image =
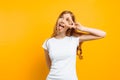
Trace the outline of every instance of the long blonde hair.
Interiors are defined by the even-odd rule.
[[[75,17],[71,11],[68,11],[66,10],[62,12],[59,16],[54,27],[53,32],[51,36],[51,38],[56,36],[57,34],[56,26],[57,26],[58,19],[62,17],[64,13],[65,14],[70,14],[74,23],[76,23],[75,18]],[[66,36],[78,36],[83,34],[85,34],[81,32],[77,32],[75,29],[71,28],[73,29],[68,29],[66,32]],[[82,53],[82,49],[81,46],[82,42],[80,42],[78,47],[77,48],[77,52],[76,52],[80,59],[83,59]]]

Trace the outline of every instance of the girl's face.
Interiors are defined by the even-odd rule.
[[[72,25],[73,23],[73,21],[71,16],[68,12],[67,14],[63,14],[63,16],[62,17],[58,19],[57,27],[57,31],[60,32],[66,32],[69,27],[65,25],[69,25],[67,24]]]

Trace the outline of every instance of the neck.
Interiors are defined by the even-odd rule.
[[[66,36],[66,34],[64,33],[58,33],[56,37],[57,38],[62,38]]]

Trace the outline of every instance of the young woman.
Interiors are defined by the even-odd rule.
[[[98,39],[103,38],[106,36],[106,32],[104,32],[104,31],[92,28],[89,28],[80,24],[75,21],[75,17],[71,11],[63,11],[59,16],[56,23],[52,36],[48,39],[45,40],[42,46],[44,49],[45,54],[46,58],[47,65],[50,71],[46,79],[47,80],[78,80],[78,78],[76,72],[76,52],[79,56],[80,59],[84,58],[82,56],[81,44],[86,41]],[[78,49],[79,51],[80,49],[80,54],[78,54]]]

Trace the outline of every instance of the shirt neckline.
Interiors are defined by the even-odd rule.
[[[66,36],[62,38],[57,38],[53,37],[53,39],[58,40],[62,40],[66,38],[68,36]]]

